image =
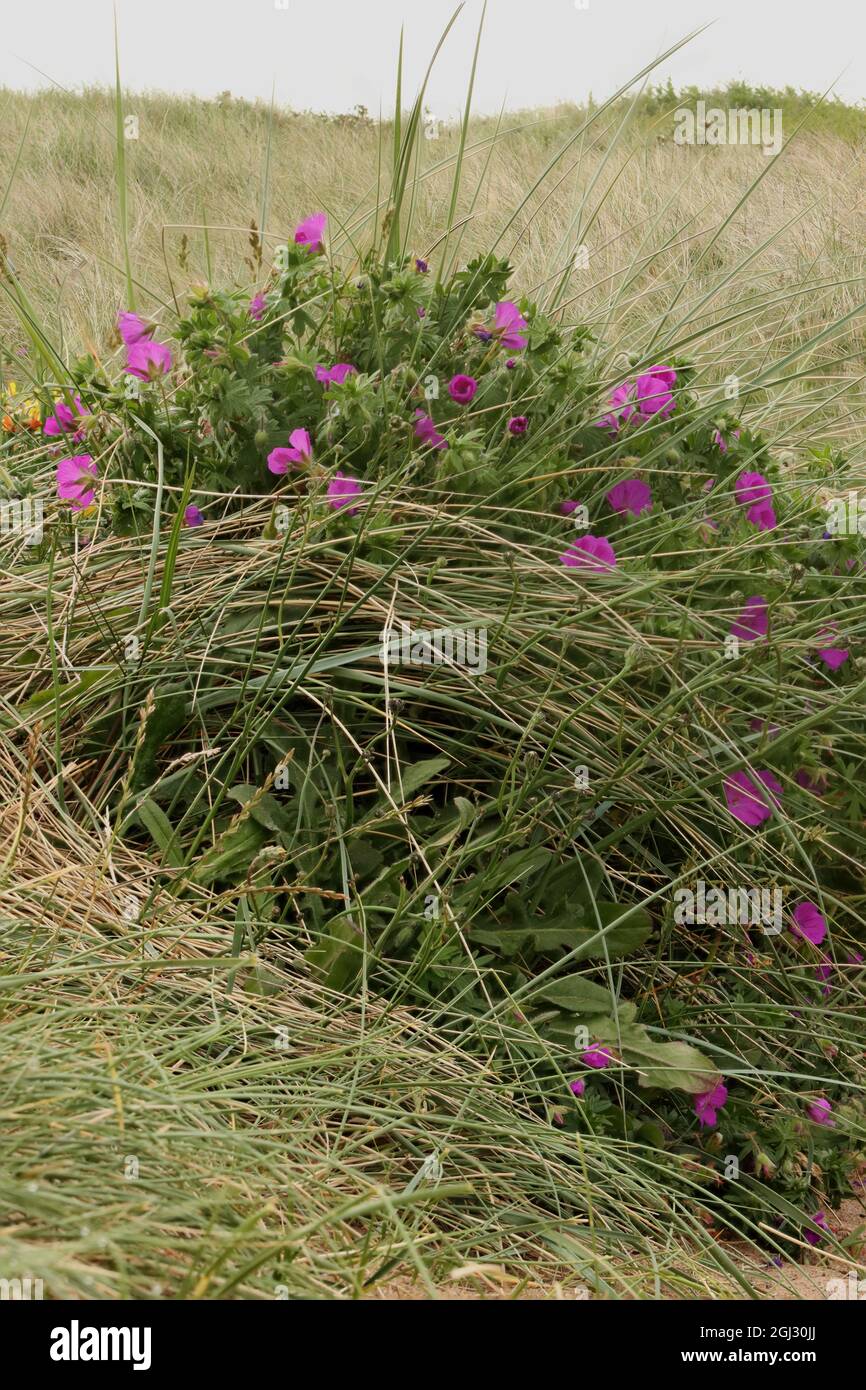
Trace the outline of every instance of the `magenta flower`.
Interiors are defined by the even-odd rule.
[[[724,779],[724,794],[728,809],[732,816],[747,826],[756,827],[771,816],[772,812],[765,798],[751,777],[744,771],[737,771]],[[780,804],[782,788],[778,781],[769,771],[763,770],[755,774],[776,805]]]
[[[792,913],[794,925],[791,929],[794,934],[809,941],[816,946],[820,945],[826,937],[827,927],[825,919],[815,904],[809,901],[805,901],[798,904]]]
[[[712,1089],[694,1096],[694,1110],[699,1122],[700,1127],[713,1127],[717,1122],[717,1111],[725,1106],[728,1098],[728,1091],[724,1083],[719,1083]]]
[[[671,389],[676,384],[676,373],[674,369],[656,365],[647,373],[639,375],[635,382],[626,381],[615,388],[609,399],[613,410],[596,425],[616,432],[620,427],[638,414],[644,417],[656,415],[663,419],[672,413],[676,405]]]
[[[97,465],[89,454],[78,455],[58,461],[56,476],[58,498],[69,501],[73,509],[81,509],[90,506],[94,500],[93,479],[99,475]]]
[[[515,360],[514,358],[506,360],[505,365],[506,369],[512,370],[516,368],[517,364],[516,358]]]
[[[830,670],[838,670],[849,657],[849,650],[826,646],[818,648],[818,656]],[[834,626],[823,629],[818,635],[819,642],[822,638],[832,638],[836,630]]]
[[[203,524],[204,520],[204,515],[196,505],[192,504],[188,504],[184,511],[184,525],[190,527],[197,527]]]
[[[469,404],[476,393],[478,384],[476,380],[471,376],[459,374],[454,376],[448,384],[448,391],[454,401],[461,405]]]
[[[660,365],[656,365],[649,368],[647,375],[657,380],[661,381],[664,386],[671,388],[675,386],[677,379],[677,374],[674,368]]]
[[[754,640],[758,638],[766,638],[768,633],[768,606],[766,600],[761,596],[752,596],[746,600],[743,608],[738,617],[732,624],[729,630],[731,635],[743,640]]]
[[[772,486],[762,474],[747,471],[742,473],[736,481],[734,489],[736,500],[742,506],[751,506],[772,500]]]
[[[128,311],[118,314],[117,326],[120,336],[125,346],[130,348],[143,339],[150,337],[153,331],[153,326],[136,314]]]
[[[434,422],[431,417],[425,414],[423,410],[417,409],[415,413],[416,417],[416,423],[414,427],[414,434],[422,443],[439,450],[446,449],[448,445],[447,441],[436,429]]]
[[[323,239],[327,218],[326,213],[315,213],[303,220],[294,231],[294,240],[296,244],[307,246],[311,253],[319,253],[323,248]]]
[[[811,1245],[816,1246],[823,1238],[821,1231],[830,1234],[830,1230],[824,1211],[818,1211],[811,1219],[813,1226],[820,1228],[818,1231],[812,1230],[804,1230],[804,1238]]]
[[[74,430],[78,432],[83,417],[91,413],[87,407],[83,406],[80,397],[77,393],[73,398],[73,407],[63,400],[56,401],[54,407],[54,414],[46,418],[43,429],[46,435],[55,436]]]
[[[248,311],[251,318],[257,322],[261,321],[265,313],[266,307],[266,302],[263,294],[259,292],[250,300]]]
[[[348,376],[358,371],[351,363],[338,363],[328,369],[321,365],[315,365],[315,379],[327,387],[333,384],[343,384]]]
[[[155,379],[171,370],[172,363],[171,352],[167,346],[149,339],[141,338],[128,348],[126,369],[128,373],[146,381]]]
[[[496,304],[494,322],[494,333],[502,346],[512,351],[518,351],[524,349],[527,345],[527,339],[522,336],[522,331],[528,327],[527,321],[523,318],[516,304],[510,301],[504,301]]]
[[[334,508],[348,507],[348,515],[355,515],[359,509],[348,505],[353,499],[362,493],[362,485],[358,480],[338,471],[328,484],[327,495],[329,503]]]
[[[524,434],[528,426],[528,418],[524,416],[519,416],[515,417],[511,417],[508,422],[508,429],[511,434],[517,436]]]
[[[275,474],[284,474],[288,471],[289,465],[307,466],[312,460],[312,446],[309,434],[306,429],[295,429],[290,436],[290,447],[279,447],[275,449],[268,455],[267,464],[268,470]]]
[[[642,512],[652,510],[652,496],[650,486],[636,477],[615,484],[606,495],[606,500],[613,510],[619,513],[629,512],[636,517],[640,516]]]
[[[746,471],[739,476],[735,483],[734,492],[738,504],[747,507],[747,520],[762,530],[774,529],[777,524],[777,519],[772,504],[772,486],[762,474]]]
[[[576,1096],[584,1095],[586,1084],[583,1079],[578,1079],[571,1082],[569,1087],[572,1093]]]
[[[617,561],[613,548],[606,538],[587,535],[576,539],[559,559],[561,563],[567,567],[578,567],[600,572],[616,567]]]
[[[559,511],[566,516],[574,512],[581,504],[575,500],[568,499],[559,504]]]
[[[614,432],[634,416],[636,412],[632,402],[633,388],[629,382],[625,382],[615,388],[609,397],[609,401],[614,410],[595,423],[597,427],[604,428]]]
[[[595,1069],[605,1069],[614,1063],[614,1059],[608,1048],[600,1046],[584,1051],[581,1055],[581,1060],[585,1065]]]
[[[668,417],[673,411],[676,404],[670,389],[676,382],[676,374],[673,369],[658,367],[638,376],[635,385],[635,397],[638,409],[643,416],[656,415],[663,419]]]
[[[771,502],[762,502],[750,507],[746,513],[748,521],[763,531],[776,528],[777,518]]]

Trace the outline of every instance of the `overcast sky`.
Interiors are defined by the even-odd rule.
[[[664,50],[704,23],[715,23],[659,69],[659,76],[704,87],[738,77],[762,84],[824,90],[832,83],[848,101],[866,98],[866,6],[859,0],[656,0],[489,0],[476,92],[475,109],[485,112],[571,100],[608,95]],[[227,89],[237,96],[269,99],[274,83],[277,102],[299,109],[348,110],[363,103],[373,114],[392,105],[396,51],[401,23],[406,29],[407,86],[413,93],[437,39],[456,6],[456,0],[117,0],[124,85],[131,89],[156,88],[208,97]],[[51,80],[67,88],[114,81],[111,0],[40,0],[37,5],[1,0],[0,85],[31,89]],[[437,64],[427,101],[434,113],[448,119],[461,106],[482,0],[468,0]]]

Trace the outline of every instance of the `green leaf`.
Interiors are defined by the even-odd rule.
[[[184,861],[173,828],[164,811],[150,798],[146,798],[141,804],[138,810],[138,817],[161,851],[163,862],[172,867],[181,867]]]
[[[469,927],[468,936],[472,945],[483,945],[496,947],[501,955],[506,958],[512,957],[528,944],[531,936],[526,927],[494,926],[487,928],[478,928],[473,925]]]
[[[636,1137],[654,1148],[661,1149],[666,1147],[664,1131],[658,1123],[652,1121],[648,1121],[641,1124],[637,1130]]]
[[[203,855],[191,876],[193,881],[200,884],[211,883],[218,879],[237,878],[243,876],[267,838],[263,829],[251,816],[239,824],[234,830],[223,836],[215,847]]]
[[[529,878],[548,864],[553,857],[552,852],[541,845],[513,852],[487,872],[484,877],[484,891],[489,895],[512,883]]]
[[[372,876],[381,866],[383,862],[383,855],[380,849],[369,840],[353,837],[346,846],[353,873],[358,878],[364,878]]]
[[[392,788],[392,795],[397,799],[396,792],[401,788],[404,802],[423,785],[443,771],[450,765],[451,759],[441,756],[417,762],[401,769],[399,780],[395,779]]]
[[[159,696],[156,700],[135,755],[135,767],[131,784],[136,792],[150,787],[157,777],[157,756],[161,747],[176,735],[188,718],[187,697],[177,691]]]
[[[596,908],[603,927],[581,925],[585,920],[594,918],[593,910],[566,912],[557,918],[531,919],[522,917],[518,926],[511,922],[470,929],[472,942],[500,947],[505,954],[513,954],[531,940],[534,952],[549,952],[561,947],[577,953],[574,960],[593,959],[616,959],[631,954],[646,940],[652,929],[652,921],[644,909],[636,908],[630,911],[614,903],[597,903]],[[621,919],[623,923],[613,928],[608,925]]]
[[[543,1000],[570,1012],[589,1015],[610,1013],[612,1002],[610,990],[597,984],[581,975],[569,975],[547,983],[533,995],[533,1000]]]
[[[45,711],[47,706],[52,705],[57,709],[63,707],[78,695],[90,690],[98,683],[116,674],[118,668],[108,666],[104,668],[92,669],[79,673],[78,678],[74,683],[66,684],[57,683],[46,690],[38,692],[21,704],[20,711],[24,716]]]
[[[598,860],[586,855],[571,857],[563,863],[551,864],[535,888],[535,906],[544,909],[548,904],[551,910],[558,911],[565,905],[579,904],[586,908],[598,892],[603,876],[603,866]]]
[[[436,821],[437,828],[441,826],[441,833],[434,834],[434,838],[426,839],[425,844],[427,849],[439,848],[451,842],[457,835],[461,833],[477,818],[478,809],[471,801],[461,796],[456,796],[452,804]]]
[[[632,1001],[623,1001],[618,1005],[615,1018],[611,1013],[609,992],[580,977],[570,977],[561,984],[574,987],[570,1004],[564,990],[555,998],[550,987],[535,998],[548,998],[560,1007],[586,1016],[592,1041],[608,1045],[627,1067],[637,1072],[640,1086],[669,1090],[680,1090],[696,1094],[712,1089],[721,1078],[714,1063],[692,1045],[678,1041],[656,1041],[644,1026],[634,1022],[636,1007]],[[573,1046],[574,1022],[563,1017],[540,1022],[538,1030],[542,1036],[568,1047]],[[603,1012],[596,1007],[602,996],[607,997]],[[584,995],[581,984],[589,989]]]
[[[594,911],[591,905],[582,916],[583,921],[588,921],[591,925],[572,928],[571,935],[560,943],[571,948],[578,947],[577,960],[596,958],[601,959],[615,959],[631,954],[645,942],[652,930],[652,921],[645,909],[637,907],[630,910],[618,904],[597,902]],[[600,927],[593,925],[596,912],[601,923]]]
[[[361,933],[344,917],[332,919],[328,924],[322,937],[305,952],[305,959],[309,966],[328,988],[340,991],[347,990],[359,973],[362,964]]]
[[[251,807],[250,816],[262,826],[276,832],[291,832],[294,826],[294,821],[271,793],[258,794],[260,789],[250,784],[237,784],[228,791],[227,795],[245,806],[258,795],[256,803]]]
[[[679,1041],[655,1041],[642,1024],[620,1024],[618,1033],[616,1024],[611,1018],[594,1025],[597,1036],[603,1042],[621,1047],[624,1064],[637,1070],[640,1086],[670,1090],[675,1089],[697,1094],[710,1090],[718,1083],[720,1077],[717,1066],[692,1045]]]

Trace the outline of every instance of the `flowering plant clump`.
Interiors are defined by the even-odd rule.
[[[318,212],[302,219],[261,285],[233,290],[194,285],[176,321],[119,311],[115,360],[81,359],[65,384],[40,392],[38,410],[62,516],[124,536],[152,534],[158,498],[175,547],[206,545],[212,518],[227,518],[231,545],[259,545],[269,577],[252,616],[242,599],[206,647],[193,701],[171,687],[159,705],[158,735],[143,744],[133,785],[192,835],[198,792],[177,770],[175,741],[197,720],[241,721],[242,700],[277,692],[245,753],[246,777],[222,790],[212,845],[189,870],[196,884],[243,885],[269,933],[303,915],[309,968],[332,989],[353,990],[361,978],[475,1016],[512,1018],[500,1065],[522,1058],[529,1103],[566,1131],[596,1131],[671,1151],[674,1181],[709,1204],[724,1182],[724,1208],[752,1210],[760,1183],[796,1194],[806,1224],[841,1195],[853,1162],[850,1135],[862,1116],[854,1070],[819,1027],[827,1001],[861,988],[856,896],[860,806],[848,770],[862,754],[862,723],[843,698],[860,680],[849,598],[861,559],[856,538],[826,536],[818,491],[831,459],[815,451],[795,484],[744,412],[701,405],[688,360],[635,359],[614,372],[587,329],[567,328],[509,287],[509,264],[489,254],[440,279],[422,255],[368,256],[345,272],[328,257],[328,220]],[[462,629],[484,625],[502,646],[468,693],[460,657],[429,661],[430,641],[408,641],[411,679],[387,667],[388,737],[410,765],[400,779],[375,768],[382,741],[369,704],[385,689],[378,634],[396,603],[395,575],[419,593],[442,579]],[[762,920],[680,923],[670,911],[674,889],[718,870],[727,881],[785,889],[785,921],[770,937]],[[771,1036],[807,1013],[790,1081],[773,1091],[754,1082],[761,1067],[781,1075]],[[566,694],[544,726],[537,715],[557,673]],[[351,891],[365,901],[362,956],[357,911],[326,909]],[[324,572],[330,630],[307,587]],[[480,574],[482,613],[467,607],[464,590]],[[750,1180],[739,1187],[723,1173],[730,1153]],[[150,834],[158,819],[148,810],[130,829]],[[316,726],[298,691],[309,677]],[[273,759],[280,748],[286,785],[276,786]],[[809,853],[786,860],[793,834]],[[411,854],[395,831],[411,825]],[[582,795],[573,767],[588,767]],[[497,833],[517,838],[504,854]],[[319,725],[333,714],[331,743]],[[533,681],[537,703],[520,704]]]
[[[336,474],[370,482],[391,471],[398,456],[410,456],[412,481],[475,495],[520,478],[528,462],[513,445],[524,435],[551,424],[570,395],[586,396],[588,385],[580,365],[585,336],[575,335],[564,355],[562,333],[536,315],[531,331],[519,304],[504,297],[509,266],[491,256],[475,261],[444,285],[433,281],[422,258],[407,257],[386,269],[371,259],[356,276],[342,277],[323,257],[326,220],[318,214],[302,220],[264,286],[252,295],[193,287],[187,313],[168,330],[127,309],[119,312],[116,327],[123,348],[113,376],[87,358],[76,365],[74,394],[49,403],[46,431],[59,441],[95,438],[113,453],[116,481],[105,479],[115,531],[138,530],[149,499],[135,483],[155,483],[151,430],[163,445],[164,481],[171,488],[194,474],[194,487],[244,497],[266,488],[268,473],[286,479],[288,501],[310,493],[325,493]],[[531,416],[511,408],[541,373],[548,385]],[[323,352],[320,317],[312,308],[325,295],[335,297],[328,355]]]

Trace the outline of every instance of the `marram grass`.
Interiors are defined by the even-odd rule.
[[[407,1280],[432,1297],[485,1269],[506,1295],[687,1298],[748,1296],[771,1257],[783,1260],[779,1288],[817,1235],[831,1271],[853,1266],[858,1240],[831,1222],[862,1149],[863,666],[864,596],[856,537],[820,548],[826,501],[862,482],[859,209],[826,209],[819,187],[860,158],[844,120],[799,132],[771,169],[760,152],[677,150],[665,135],[663,96],[493,123],[472,121],[427,140],[422,93],[395,121],[329,123],[238,106],[57,96],[7,99],[7,118],[23,144],[3,202],[14,233],[3,254],[4,374],[95,463],[87,511],[53,497],[60,448],[24,423],[2,435],[3,486],[49,500],[41,545],[4,535],[0,587],[3,1076],[0,1273],[42,1278],[50,1298],[373,1297]],[[748,936],[737,922],[699,930],[673,916],[672,892],[696,880],[773,884],[790,904],[818,897],[833,930],[821,955],[805,935]],[[485,670],[382,664],[383,627],[484,629]],[[143,342],[174,344],[139,394],[126,395],[113,320],[136,307],[153,318]],[[249,207],[201,166],[201,129],[216,122],[233,164],[266,170]],[[731,816],[724,786],[771,763],[782,810],[752,823]],[[561,503],[579,497],[616,553],[610,574],[581,569]],[[31,158],[63,162],[45,231],[27,247]],[[730,662],[725,639],[758,584],[769,615],[767,635]],[[654,420],[631,419],[635,377],[656,366],[677,390]],[[775,525],[746,524],[741,473],[771,472]],[[292,250],[291,227],[312,206],[329,208],[327,246]],[[612,514],[610,485],[637,474],[653,512]],[[143,135],[112,164],[112,136],[134,105]],[[308,431],[297,469],[276,475],[292,427]],[[494,303],[512,305],[512,348],[497,342]],[[313,372],[332,360],[360,368],[334,385]],[[837,671],[815,659],[816,641],[850,654]],[[726,1079],[721,1121],[696,1101]],[[593,1062],[580,1064],[574,1031],[588,1018]],[[121,193],[119,234],[105,211],[115,172]]]

